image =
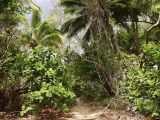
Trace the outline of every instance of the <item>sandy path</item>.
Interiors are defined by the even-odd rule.
[[[94,107],[87,104],[83,102],[79,99],[77,99],[77,105],[71,109],[71,111],[65,115],[70,117],[66,118],[62,118],[62,119],[67,120],[144,120],[146,119],[141,116],[137,115],[136,115],[132,113],[132,114],[128,112],[122,111],[112,110],[108,109],[107,111],[104,107]]]
[[[122,111],[107,109],[106,111],[106,108],[98,106],[91,106],[88,104],[83,102],[79,99],[77,99],[77,104],[68,112],[63,114],[60,113],[54,109],[44,109],[44,112],[37,117],[32,115],[29,115],[25,117],[18,117],[10,116],[10,113],[8,117],[6,116],[8,115],[2,115],[2,117],[0,113],[0,120],[148,120],[143,117],[142,116],[133,114],[133,113]],[[147,119],[150,120],[152,119]]]

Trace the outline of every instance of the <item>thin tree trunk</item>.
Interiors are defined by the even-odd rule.
[[[138,36],[138,24],[136,21],[135,23],[133,19],[132,22],[132,32],[134,45],[134,53],[137,55],[141,54],[140,53],[140,42]]]
[[[110,24],[109,26],[110,36],[112,45],[115,53],[116,53],[119,60],[121,59],[120,50],[118,43],[118,40],[117,40],[112,26]]]

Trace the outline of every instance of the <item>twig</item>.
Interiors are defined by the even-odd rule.
[[[104,118],[108,118],[106,119],[109,120],[109,118],[104,114],[102,114],[106,117]]]
[[[103,113],[104,115],[105,113],[110,106],[116,98],[119,93],[118,91],[115,96],[115,97],[112,98],[110,102],[105,109]]]

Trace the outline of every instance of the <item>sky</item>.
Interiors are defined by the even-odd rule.
[[[33,0],[33,2],[39,6],[41,8],[42,12],[42,18],[47,18],[52,12],[53,10],[54,12],[54,9],[57,5],[59,0]]]

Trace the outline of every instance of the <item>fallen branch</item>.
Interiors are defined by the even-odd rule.
[[[110,106],[116,98],[118,96],[119,92],[117,92],[115,96],[111,99],[110,103],[108,104],[103,113],[104,115],[105,113]]]

